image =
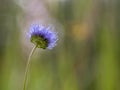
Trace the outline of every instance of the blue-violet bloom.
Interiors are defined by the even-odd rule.
[[[32,43],[33,43],[39,48],[47,49],[45,48],[50,49],[51,49],[56,46],[56,41],[57,43],[58,37],[57,32],[53,31],[51,31],[51,27],[50,26],[46,28],[45,26],[37,24],[33,24],[32,26],[31,24],[30,30],[28,34]]]

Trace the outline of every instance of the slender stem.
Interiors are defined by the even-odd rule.
[[[24,82],[23,90],[26,90],[27,86],[28,73],[29,70],[31,57],[35,51],[37,47],[38,46],[34,46],[32,50],[29,55],[27,62],[26,70],[25,71],[24,80],[23,84]]]

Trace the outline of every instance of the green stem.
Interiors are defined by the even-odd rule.
[[[27,89],[27,85],[28,73],[30,65],[31,57],[35,51],[37,47],[38,46],[34,46],[32,50],[29,55],[27,62],[27,64],[24,77],[24,81],[23,84],[24,82],[23,90],[26,90]]]

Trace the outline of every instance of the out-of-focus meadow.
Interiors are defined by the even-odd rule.
[[[32,61],[29,76],[28,90],[120,90],[120,0],[0,0],[0,90],[22,90],[21,88],[23,84],[23,78],[25,70],[26,62],[29,53],[33,46],[27,38],[26,33],[29,29],[29,26],[31,23],[38,22],[45,25],[52,24],[55,28],[58,33],[59,31],[59,41],[57,46],[52,50],[45,50],[37,49],[37,50],[32,57]]]

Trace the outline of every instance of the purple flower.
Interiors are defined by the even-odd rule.
[[[58,39],[58,36],[56,32],[52,31],[51,30],[50,26],[46,28],[47,27],[37,24],[33,24],[35,25],[31,25],[30,30],[28,34],[32,43],[35,43],[33,44],[37,45],[38,49],[39,48],[47,49],[45,48],[50,49],[51,49],[56,46],[56,43]]]

